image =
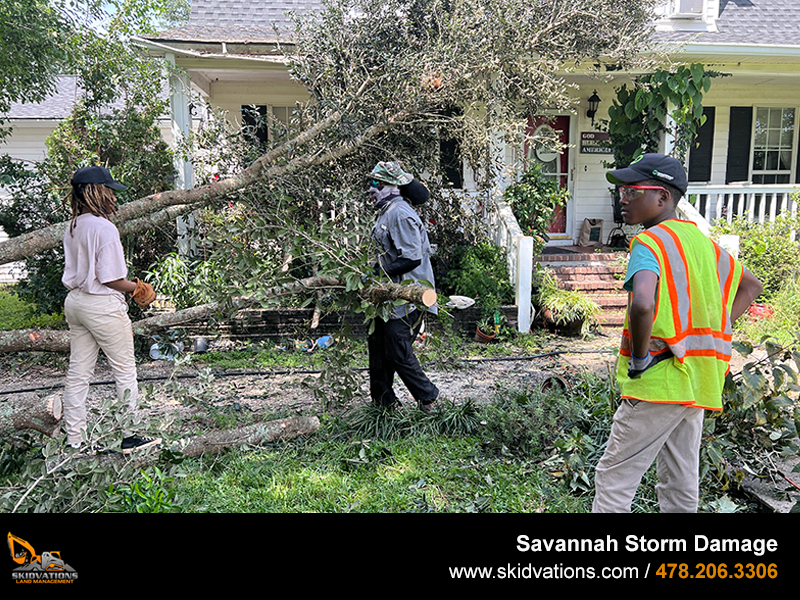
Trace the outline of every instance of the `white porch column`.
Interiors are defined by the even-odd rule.
[[[190,93],[190,83],[187,75],[176,68],[174,54],[169,53],[165,56],[171,66],[170,77],[170,101],[172,124],[173,148],[177,145],[177,141],[187,136],[191,130]],[[192,237],[192,233],[195,227],[195,220],[193,214],[177,218],[178,246],[180,256],[187,256],[195,252],[196,248]],[[175,189],[191,189],[194,185],[193,170],[191,161],[175,154],[174,163],[177,177]]]

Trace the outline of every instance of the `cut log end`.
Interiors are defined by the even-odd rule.
[[[424,291],[421,297],[422,303],[427,307],[431,307],[436,303],[437,299],[437,292],[433,289],[429,288]]]

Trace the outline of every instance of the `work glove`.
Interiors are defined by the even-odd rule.
[[[670,349],[656,354],[654,357],[649,350],[646,357],[642,358],[638,358],[632,355],[628,368],[628,374],[629,378],[636,378],[642,375],[647,370],[664,360],[671,359],[674,355]]]
[[[156,294],[152,286],[148,283],[144,282],[135,277],[136,287],[131,296],[142,309],[152,303],[156,298]]]
[[[635,378],[639,376],[650,367],[654,364],[652,356],[649,351],[644,358],[636,358],[632,353],[628,368],[628,374],[629,378]]]

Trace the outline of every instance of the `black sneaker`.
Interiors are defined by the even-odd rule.
[[[159,445],[162,441],[161,438],[155,438],[131,436],[123,439],[121,447],[123,454],[128,454],[134,451],[141,450]]]

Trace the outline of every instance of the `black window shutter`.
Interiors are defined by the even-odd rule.
[[[749,181],[750,176],[749,172],[751,139],[753,111],[752,107],[730,107],[730,123],[728,145],[726,173],[726,183],[745,181]]]
[[[704,183],[710,182],[711,178],[711,167],[713,151],[713,145],[715,118],[715,107],[704,107],[703,113],[706,117],[706,121],[698,130],[690,151],[689,158],[688,181]]]

